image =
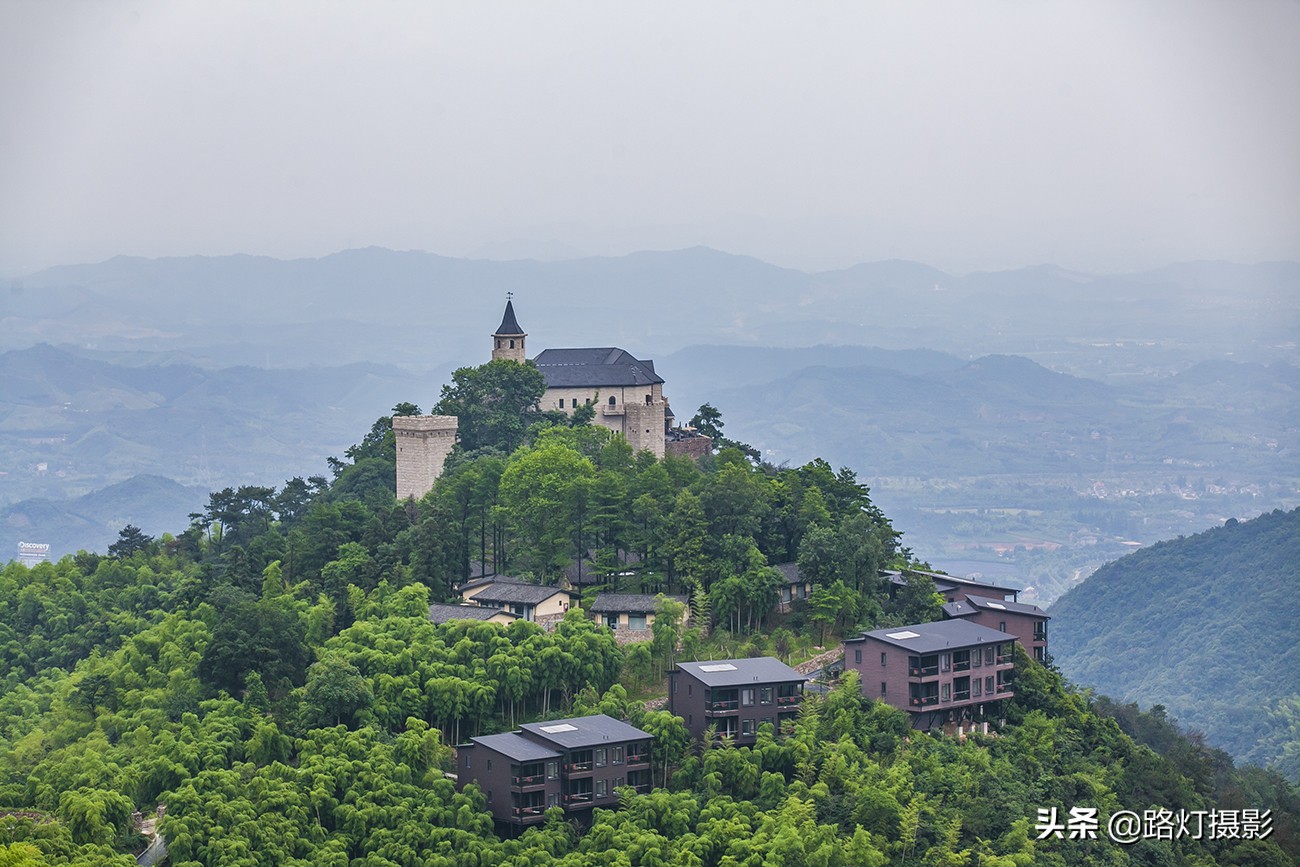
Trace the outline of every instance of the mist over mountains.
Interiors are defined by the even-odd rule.
[[[913,262],[891,261],[811,274],[705,248],[550,262],[468,260],[371,248],[292,262],[251,256],[113,260],[42,270],[0,290],[0,504],[48,521],[6,516],[5,526],[39,534],[65,506],[76,524],[75,497],[140,474],[164,475],[183,487],[281,483],[288,477],[319,472],[399,400],[430,406],[453,368],[482,362],[506,292],[512,292],[533,353],[550,346],[617,345],[655,361],[680,422],[707,400],[722,409],[729,435],[758,445],[772,461],[800,463],[816,456],[856,468],[917,552],[954,571],[1017,578],[1047,599],[1132,546],[1300,502],[1296,449],[1300,420],[1300,264],[1190,263],[1129,275],[1087,275],[1050,266],[958,276]]]

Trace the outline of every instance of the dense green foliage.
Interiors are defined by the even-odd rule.
[[[1104,567],[1053,605],[1053,654],[1064,672],[1076,681],[1127,701],[1138,699],[1159,704],[1182,723],[1204,733],[1208,741],[1249,762],[1273,765],[1294,781],[1300,780],[1300,614],[1294,595],[1300,584],[1300,509],[1286,513],[1278,511],[1144,549]]]
[[[549,631],[529,622],[431,624],[426,611],[478,558],[548,581],[581,553],[626,586],[689,593],[697,621],[747,638],[768,626],[778,575],[769,564],[796,559],[817,576],[815,596],[772,632],[774,646],[788,648],[800,630],[827,633],[933,609],[934,589],[919,581],[890,601],[877,582],[878,566],[908,556],[854,474],[817,462],[792,470],[756,465],[734,449],[701,464],[632,454],[622,441],[589,427],[533,427],[526,444],[507,454],[498,443],[455,456],[433,492],[419,503],[396,504],[391,493],[391,439],[382,421],[336,467],[337,477],[217,492],[184,534],[153,540],[126,529],[113,556],[85,554],[30,568],[11,562],[0,575],[0,864],[128,864],[143,845],[131,813],[168,805],[160,826],[177,867],[267,865],[718,865],[1290,863],[1297,851],[1295,793],[1277,777],[1240,775],[1224,756],[1178,737],[1166,723],[1124,708],[1091,706],[1051,672],[1022,658],[1017,701],[1000,736],[958,741],[911,732],[903,713],[861,696],[852,676],[827,696],[807,699],[792,736],[777,741],[766,726],[755,748],[695,751],[681,720],[629,697],[702,640],[698,628],[684,629],[682,606],[664,600],[651,643],[626,648],[576,609]],[[455,790],[449,744],[533,719],[594,712],[625,718],[655,735],[652,793],[624,792],[621,811],[596,811],[590,828],[579,829],[556,812],[517,840],[498,835],[477,785]],[[1165,841],[1125,848],[1105,840],[1033,840],[1038,807],[1203,809],[1218,804],[1275,809],[1275,837],[1266,843]]]

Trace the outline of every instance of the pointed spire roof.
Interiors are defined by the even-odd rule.
[[[501,324],[493,335],[512,336],[525,334],[518,324],[513,307],[512,300],[508,299]]]

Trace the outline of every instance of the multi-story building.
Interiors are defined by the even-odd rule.
[[[912,727],[926,731],[939,727],[958,734],[983,726],[1002,715],[1002,702],[1014,695],[1011,681],[1015,635],[958,618],[950,620],[870,631],[844,641],[846,670],[858,671],[863,696],[874,697],[910,713]]]
[[[732,738],[737,745],[751,745],[755,742],[758,728],[763,722],[772,723],[777,732],[788,732],[803,700],[803,687],[808,678],[776,659],[767,657],[703,662],[681,662],[669,674],[669,711],[685,720],[687,728],[695,738],[702,738],[708,726],[714,726],[717,736]]]
[[[498,821],[514,825],[527,825],[541,822],[546,809],[557,806],[570,813],[616,805],[618,788],[626,785],[644,794],[651,787],[650,762],[652,735],[604,714],[521,725],[520,731],[476,737],[457,748],[458,787],[474,782],[484,791],[489,810]]]
[[[932,580],[938,593],[948,602],[956,601],[968,593],[975,593],[984,597],[1012,601],[1018,600],[1019,588],[977,581],[970,579],[913,569],[910,574],[916,574],[928,577]],[[891,594],[899,587],[906,584],[908,573],[892,570],[882,570],[881,574],[887,583]]]
[[[972,594],[966,594],[960,599],[946,603],[943,607],[944,617],[950,619],[961,619],[1014,635],[1030,656],[1040,662],[1045,661],[1047,653],[1047,622],[1050,618],[1045,611],[1031,604],[1000,600]]]

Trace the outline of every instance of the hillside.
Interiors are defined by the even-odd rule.
[[[423,501],[395,502],[392,434],[378,424],[327,480],[215,492],[192,527],[164,542],[137,540],[107,556],[87,552],[30,568],[10,562],[0,578],[0,864],[130,867],[146,842],[131,817],[167,805],[158,825],[175,864],[193,867],[561,864],[570,867],[730,867],[743,864],[885,865],[1290,864],[1300,851],[1300,803],[1286,781],[1180,737],[1165,719],[1074,693],[1052,672],[1017,652],[1013,693],[993,736],[944,737],[911,730],[906,713],[864,694],[855,674],[803,698],[795,722],[782,733],[764,721],[754,747],[694,744],[684,720],[645,702],[666,695],[664,675],[677,659],[810,655],[857,627],[914,621],[916,607],[934,614],[935,594],[890,593],[875,578],[879,565],[909,565],[892,527],[851,471],[818,461],[796,468],[755,467],[734,449],[700,462],[633,455],[625,442],[596,427],[538,427],[520,448],[459,455]],[[617,787],[618,808],[587,811],[568,797],[522,836],[494,827],[483,788],[450,780],[452,745],[527,723],[600,712],[626,721],[652,736],[649,783]],[[687,625],[664,609],[647,642],[627,646],[575,605],[549,631],[537,623],[431,622],[429,603],[447,598],[483,551],[509,575],[551,584],[581,550],[605,565],[613,589],[689,594],[697,621]],[[1210,811],[1245,807],[1273,811],[1270,839],[1152,839],[1122,846],[1103,831],[1120,810]],[[1102,831],[1096,838],[1036,837],[1039,810],[1095,806]],[[785,614],[774,609],[782,574],[768,566],[797,554],[819,577],[811,598]]]
[[[1295,603],[1300,586],[1300,511],[1277,511],[1188,537],[1161,543],[1108,564],[1052,605],[1052,652],[1063,672],[1075,682],[1128,701],[1163,706],[1182,723],[1205,733],[1208,741],[1247,761],[1279,764],[1292,779],[1300,778],[1300,728],[1296,711],[1300,703],[1300,610]]]

